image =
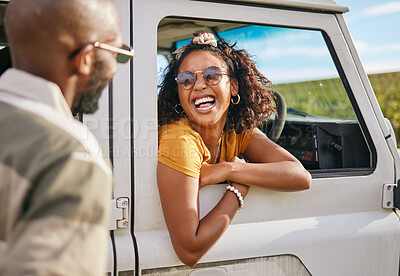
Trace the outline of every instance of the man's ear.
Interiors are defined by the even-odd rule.
[[[230,82],[231,88],[230,92],[231,90],[231,96],[233,97],[237,95],[238,93],[238,83],[237,79],[231,79]]]
[[[86,76],[91,74],[94,65],[95,59],[94,53],[93,51],[94,47],[91,45],[87,45],[82,48],[82,49],[73,59],[73,60],[77,73]]]

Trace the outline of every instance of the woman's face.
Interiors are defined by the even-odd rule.
[[[235,79],[231,80],[228,75],[222,75],[221,81],[215,85],[208,85],[203,78],[203,71],[207,68],[213,66],[219,67],[223,71],[227,73],[228,69],[224,60],[208,51],[203,50],[199,50],[188,54],[179,67],[178,74],[185,71],[196,72],[197,79],[193,87],[189,89],[184,89],[178,85],[178,92],[181,105],[193,128],[199,130],[198,128],[220,125],[224,126],[227,117],[231,96],[237,95],[237,82]]]

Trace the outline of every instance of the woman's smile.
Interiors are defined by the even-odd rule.
[[[205,97],[198,98],[193,100],[193,104],[194,104],[196,109],[201,112],[210,111],[216,106],[216,102],[214,97],[212,96],[203,96]]]

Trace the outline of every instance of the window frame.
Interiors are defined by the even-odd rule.
[[[347,77],[333,44],[329,36],[326,31],[320,28],[307,28],[293,27],[275,24],[258,24],[254,23],[225,20],[219,20],[202,18],[202,19],[190,17],[174,16],[167,16],[161,19],[158,25],[164,20],[162,19],[169,18],[187,20],[192,20],[210,22],[219,22],[235,24],[243,24],[243,27],[248,26],[261,26],[303,30],[316,31],[320,33],[323,40],[332,60],[339,78],[347,95],[356,117],[359,126],[364,138],[365,144],[369,150],[370,156],[370,167],[339,168],[327,169],[312,169],[308,170],[311,174],[313,178],[333,178],[337,177],[360,176],[370,175],[375,171],[377,163],[377,152],[364,118],[355,98]],[[157,46],[157,56],[158,54],[158,44]],[[158,78],[158,71],[157,73],[157,80]],[[174,45],[176,45],[175,41]]]

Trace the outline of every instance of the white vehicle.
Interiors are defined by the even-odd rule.
[[[399,275],[400,233],[399,211],[400,197],[396,190],[400,175],[400,160],[393,129],[383,115],[356,50],[343,16],[350,9],[338,5],[334,0],[237,0],[223,1],[201,0],[115,0],[121,13],[123,38],[134,46],[136,54],[131,64],[122,65],[101,98],[101,107],[96,114],[80,118],[96,135],[113,162],[115,179],[110,226],[110,255],[107,275],[278,275]],[[281,95],[278,106],[281,115],[262,128],[272,139],[295,155],[312,174],[313,182],[310,190],[290,193],[276,192],[252,187],[246,199],[246,206],[238,212],[232,223],[222,237],[197,265],[190,267],[183,265],[174,252],[162,213],[156,178],[158,142],[157,107],[158,84],[163,72],[159,71],[167,62],[172,52],[190,38],[195,30],[203,30],[230,39],[253,54],[261,71],[275,84],[274,89]],[[200,204],[202,215],[206,214],[222,196],[225,184],[204,187],[200,192]]]

